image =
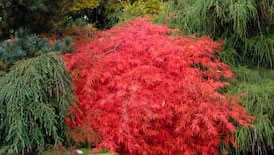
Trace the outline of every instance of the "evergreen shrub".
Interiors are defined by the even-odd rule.
[[[69,114],[69,106],[73,98],[70,76],[64,68],[63,60],[54,53],[43,54],[37,57],[27,59],[16,62],[9,72],[0,78],[0,140],[0,144],[1,148],[5,148],[5,154],[9,153],[20,154],[28,154],[34,152],[40,152],[47,148],[50,144],[55,145],[64,142],[66,133],[66,126],[63,119]]]
[[[260,155],[271,154],[274,152],[274,104],[273,106],[274,98],[274,80],[273,82],[274,75],[274,71],[270,70],[260,69],[260,70],[248,68],[245,66],[241,66],[233,69],[238,80],[232,86],[228,88],[227,92],[230,94],[237,94],[242,93],[241,105],[243,105],[247,110],[251,114],[255,117],[255,121],[250,128],[238,128],[235,136],[238,147],[238,149],[234,150],[234,154],[249,154],[251,153]]]
[[[168,5],[169,10],[164,13],[169,16],[168,24],[172,27],[180,28],[186,34],[209,35],[215,39],[221,39],[225,40],[226,44],[224,49],[224,53],[227,52],[235,56],[235,49],[241,57],[237,57],[237,61],[248,62],[272,68],[272,66],[274,59],[273,53],[274,39],[273,40],[274,32],[274,1],[270,0],[233,0],[229,1],[217,0],[198,0],[194,1],[190,0],[179,0],[175,1],[171,1]],[[230,64],[230,61],[225,62]]]
[[[66,126],[64,119],[69,113],[69,106],[73,101],[73,91],[69,74],[65,69],[63,60],[57,55],[73,51],[73,47],[70,39],[58,40],[51,42],[46,38],[40,38],[36,35],[27,35],[25,31],[21,30],[17,32],[15,37],[5,41],[0,44],[0,107],[0,151],[4,154],[12,153],[13,154],[27,154],[36,152],[40,152],[49,147],[49,145],[55,146],[58,143],[66,143]]]

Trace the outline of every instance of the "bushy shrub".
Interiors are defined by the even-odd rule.
[[[71,12],[75,12],[80,11],[86,9],[92,9],[97,8],[100,4],[100,0],[73,0],[73,1],[69,7],[68,9],[70,9],[67,11]]]
[[[263,155],[266,154],[271,154],[274,150],[274,104],[273,106],[274,98],[274,80],[273,82],[274,75],[274,71],[265,70],[261,69],[261,70],[247,68],[247,67],[240,66],[234,69],[238,81],[228,88],[228,93],[235,94],[244,93],[240,103],[256,118],[251,128],[238,128],[236,135],[236,141],[239,149],[233,151],[238,154],[242,153],[246,154],[250,154],[250,153]]]
[[[233,49],[237,51],[241,56],[242,59],[238,59],[237,61],[246,61],[264,66],[272,67],[274,59],[273,54],[273,48],[274,42],[273,38],[274,32],[274,0],[234,0],[230,1],[216,0],[197,0],[194,2],[191,0],[179,0],[175,2],[173,1],[168,5],[171,5],[168,14],[170,18],[168,22],[170,26],[182,29],[185,34],[211,35],[214,39],[222,39],[226,41],[225,52],[229,52],[231,54],[235,53]],[[225,63],[231,63],[229,61]]]
[[[158,14],[161,10],[163,6],[163,1],[159,0],[139,0],[131,3],[123,3],[123,7],[120,11],[119,17],[118,17],[120,22],[127,21],[134,18],[138,17],[142,17],[152,15]]]
[[[229,67],[218,60],[214,54],[220,51],[222,44],[206,37],[190,39],[179,36],[169,36],[173,31],[164,26],[153,25],[146,19],[137,19],[119,27],[97,34],[91,42],[85,46],[79,47],[74,54],[65,54],[64,58],[68,69],[72,75],[79,103],[71,108],[76,118],[67,118],[66,120],[72,128],[72,134],[77,142],[90,142],[98,148],[106,148],[122,154],[217,154],[221,143],[229,144],[234,143],[233,137],[237,126],[248,126],[253,118],[247,115],[244,108],[238,105],[237,98],[220,94],[218,90],[228,84],[222,81],[223,78],[232,79],[233,75]]]
[[[64,119],[69,113],[69,106],[73,98],[70,76],[64,68],[63,60],[54,53],[48,53],[36,57],[18,61],[11,69],[9,73],[0,78],[0,140],[1,149],[5,148],[4,154],[12,153],[15,154],[27,154],[38,151],[39,152],[44,150],[50,144],[55,145],[58,143],[62,143],[66,137],[65,135],[66,127]]]

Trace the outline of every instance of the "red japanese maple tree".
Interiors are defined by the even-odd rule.
[[[232,79],[233,75],[229,67],[218,60],[214,55],[220,51],[222,43],[213,41],[207,37],[192,39],[186,37],[171,35],[174,31],[162,25],[151,24],[148,19],[139,18],[125,24],[97,34],[92,41],[85,46],[79,47],[75,53],[63,55],[65,62],[72,75],[78,99],[77,105],[71,107],[76,119],[66,118],[72,130],[72,134],[76,141],[85,141],[94,142],[97,148],[106,148],[124,154],[146,154],[150,155],[157,154],[171,155],[178,154],[217,154],[220,143],[232,143],[236,125],[248,126],[253,118],[247,115],[245,109],[237,104],[238,100],[236,98],[221,94],[217,91],[227,85],[222,79]]]

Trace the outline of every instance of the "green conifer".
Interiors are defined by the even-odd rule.
[[[55,145],[64,141],[66,128],[64,120],[69,113],[69,106],[73,98],[71,83],[69,75],[64,68],[64,64],[61,58],[54,53],[48,53],[40,56],[19,61],[12,67],[11,71],[0,78],[0,149],[5,148],[6,153],[27,154],[36,151],[40,152],[47,148],[49,144]]]

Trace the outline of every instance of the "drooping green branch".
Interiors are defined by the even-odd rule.
[[[27,153],[35,150],[42,151],[46,146],[46,144],[56,144],[63,141],[65,133],[65,126],[64,119],[68,114],[69,106],[73,98],[72,88],[69,75],[64,68],[63,60],[54,53],[48,53],[37,57],[19,61],[13,66],[10,72],[3,76],[0,80],[0,118],[1,122],[0,127],[0,145],[8,146],[8,150],[17,153]]]

